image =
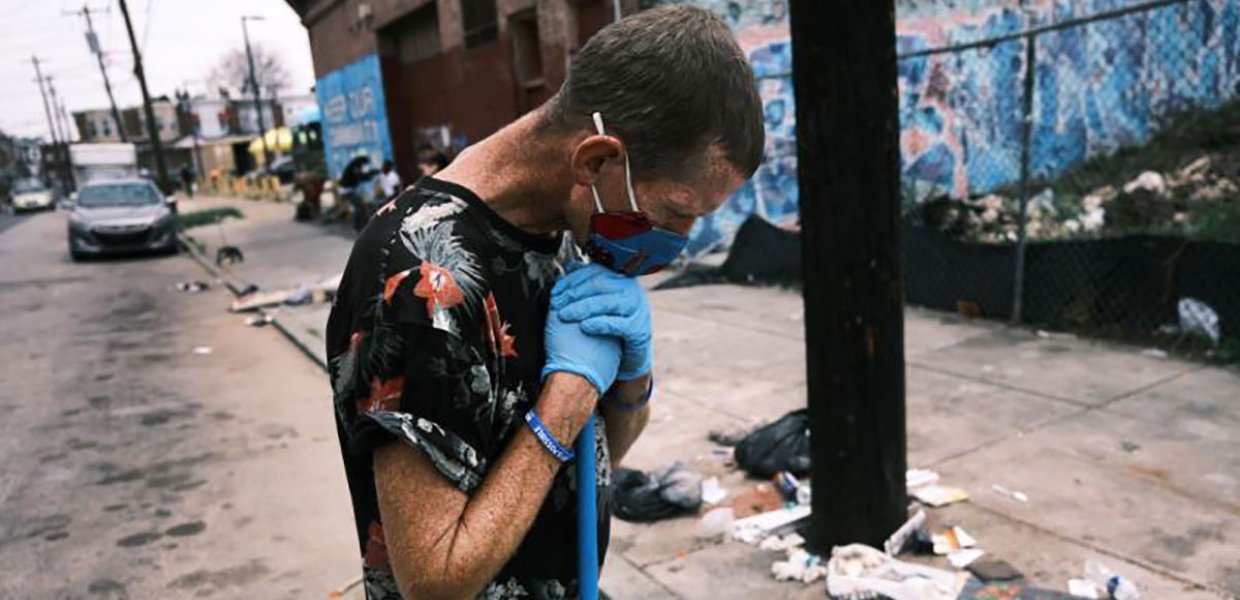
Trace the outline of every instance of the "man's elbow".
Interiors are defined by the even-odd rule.
[[[401,569],[394,569],[394,574],[398,588],[404,600],[466,600],[476,597],[481,590],[475,589],[468,576],[453,567],[449,560],[439,565],[427,565],[415,573],[403,573]]]

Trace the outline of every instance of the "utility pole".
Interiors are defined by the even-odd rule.
[[[59,135],[54,123],[45,87],[46,79],[41,72],[39,59],[35,55],[31,55],[31,62],[34,67],[36,75],[36,79],[42,99],[49,128],[52,144],[55,145],[59,143]]]
[[[115,101],[107,72],[102,50],[98,41],[97,35],[93,27],[92,14],[99,11],[84,5],[80,11],[67,14],[77,14],[83,16],[87,25],[86,37],[89,49],[96,56],[103,79],[106,92],[109,100],[112,116],[115,122],[121,141],[127,143],[128,139],[123,121]]]
[[[56,124],[59,140],[63,143],[68,143],[68,138],[64,123],[58,110],[58,100],[53,81],[53,77],[49,75],[46,78],[53,122]]]
[[[263,166],[268,168],[270,161],[269,150],[265,134],[265,126],[262,112],[260,87],[257,83],[253,55],[248,34],[247,21],[259,21],[265,18],[261,16],[250,16],[242,15],[241,20],[249,73],[249,84],[253,94],[259,134],[263,150]]]
[[[142,62],[141,54],[137,44],[128,9],[126,0],[118,0],[128,34],[134,60],[134,73],[138,80],[142,96],[147,130],[156,162],[157,174],[160,186],[164,193],[169,193],[173,188],[168,173],[162,149],[161,133],[152,107]]]
[[[894,0],[789,0],[799,171],[799,179],[812,475],[812,521],[808,543],[821,554],[841,544],[862,543],[877,547],[906,520],[906,457],[900,228],[898,118]]]
[[[64,104],[63,98],[61,98],[57,108],[59,117],[64,124],[64,128],[68,136],[67,143],[72,143],[79,136],[75,133],[76,123],[72,120],[67,111]]]

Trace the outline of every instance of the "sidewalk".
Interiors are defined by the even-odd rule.
[[[970,502],[929,511],[932,525],[957,524],[967,529],[990,558],[1002,558],[1023,571],[1031,584],[1062,591],[1090,557],[1138,582],[1146,599],[1235,598],[1240,591],[1240,372],[1141,355],[1140,348],[1103,344],[1063,334],[1046,335],[910,308],[906,313],[908,466],[938,470],[944,483],[969,490]],[[631,468],[654,469],[677,459],[706,475],[716,475],[733,495],[755,485],[711,456],[710,429],[750,427],[806,405],[801,296],[770,288],[713,286],[653,292],[660,392],[651,423],[627,461]],[[777,583],[770,576],[770,563],[782,557],[738,542],[702,543],[695,539],[696,519],[682,518],[644,526],[616,520],[602,586],[612,598],[822,598],[823,584]],[[182,204],[183,212],[232,203],[248,218],[224,224],[228,242],[241,247],[247,260],[231,273],[270,290],[321,279],[341,271],[352,243],[346,236],[325,233],[320,226],[293,223],[291,205],[197,197]],[[280,309],[277,318],[284,330],[321,358],[327,305]],[[213,253],[219,236],[211,226],[189,231]],[[991,491],[994,483],[1029,494],[1029,503],[1021,503]]]

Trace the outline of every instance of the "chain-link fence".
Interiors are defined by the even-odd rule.
[[[1115,8],[1116,1],[1100,0],[1055,6],[1054,13],[1007,10],[996,13],[981,26],[923,35],[901,35],[899,68],[902,161],[908,229],[906,236],[906,294],[911,303],[1040,325],[1147,339],[1162,332],[1175,343],[1188,331],[1224,344],[1240,339],[1240,0],[1166,0]]]

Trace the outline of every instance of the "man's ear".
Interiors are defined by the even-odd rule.
[[[590,135],[578,143],[571,158],[571,169],[575,183],[579,185],[588,186],[596,182],[605,163],[611,160],[622,160],[624,151],[620,141],[613,137],[602,135]]]

